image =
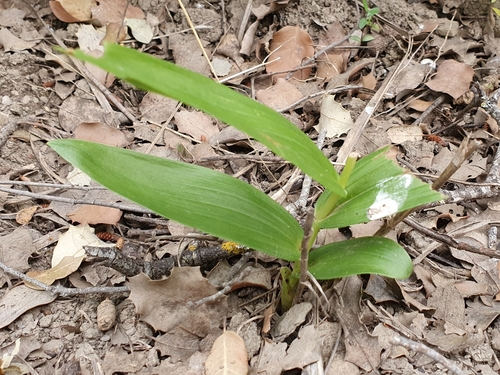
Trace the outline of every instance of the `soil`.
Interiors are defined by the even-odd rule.
[[[425,58],[440,64],[449,58],[472,67],[474,79],[489,94],[498,89],[500,73],[500,20],[491,9],[491,1],[434,1],[379,0],[381,32],[364,30],[375,38],[360,49],[350,49],[345,64],[349,72],[337,85],[315,77],[315,67],[307,79],[293,83],[303,96],[348,84],[363,85],[361,76],[374,75],[377,84],[364,90],[346,90],[335,97],[356,121],[382,83],[403,60],[412,36],[410,75],[398,79],[388,91],[353,149],[363,155],[391,144],[400,164],[427,180],[441,173],[458,152],[458,145],[469,136],[477,141],[477,150],[466,159],[461,169],[442,188],[458,196],[455,200],[419,211],[411,217],[422,226],[452,239],[468,238],[475,248],[491,248],[491,254],[481,254],[454,248],[402,223],[388,235],[403,244],[415,261],[415,272],[410,279],[396,282],[373,276],[357,276],[321,284],[332,306],[324,308],[313,293],[304,292],[305,313],[294,312],[297,322],[288,334],[277,331],[279,312],[279,267],[283,262],[260,255],[256,261],[270,280],[227,293],[226,308],[194,341],[195,350],[187,351],[179,325],[168,333],[154,328],[161,323],[144,320],[139,310],[142,305],[127,292],[100,293],[51,297],[49,291],[38,304],[32,291],[18,297],[16,308],[6,306],[6,297],[23,282],[16,276],[0,273],[0,319],[12,319],[0,331],[0,354],[13,352],[17,338],[21,344],[11,366],[12,373],[59,374],[202,374],[213,342],[225,326],[236,331],[240,324],[252,374],[306,373],[314,363],[328,374],[452,374],[451,363],[465,374],[496,374],[500,372],[499,267],[495,238],[488,243],[487,236],[500,222],[497,187],[500,177],[490,171],[498,161],[498,125],[464,95],[424,85],[436,72],[416,73]],[[222,154],[189,129],[182,130],[179,116],[168,126],[182,135],[156,138],[158,128],[153,122],[165,123],[177,103],[161,100],[118,80],[108,89],[138,120],[132,124],[117,107],[102,109],[87,81],[51,56],[54,39],[40,19],[21,0],[3,0],[0,12],[15,8],[26,12],[21,18],[0,18],[0,33],[5,29],[26,42],[29,34],[34,45],[9,44],[3,35],[0,39],[0,143],[0,187],[19,189],[18,193],[0,191],[0,261],[22,273],[49,269],[57,237],[75,223],[67,216],[82,204],[52,201],[49,197],[27,197],[23,192],[90,201],[95,199],[116,202],[121,199],[102,190],[77,190],[13,184],[17,181],[66,184],[72,167],[46,145],[52,139],[73,137],[79,123],[100,121],[119,129],[128,148],[143,151],[152,146],[151,154],[190,161]],[[274,30],[295,25],[308,32],[315,46],[322,45],[324,34],[336,23],[347,33],[358,26],[359,16],[353,1],[326,0],[322,1],[283,1],[280,9],[263,17],[257,29],[251,54],[243,56],[233,50],[217,55],[232,62],[231,75],[237,63],[243,68],[257,65],[268,49]],[[118,223],[98,222],[90,226],[111,243],[121,236],[136,259],[174,254],[192,242],[192,230],[144,212],[124,211]],[[220,0],[184,2],[195,24],[213,26],[198,31],[203,44],[211,54],[220,45],[227,29],[236,36],[247,2],[228,0],[223,13]],[[211,75],[195,42],[185,32],[142,44],[129,37],[126,45]],[[254,161],[220,159],[203,165],[239,176],[270,194],[289,181],[293,168],[279,164],[264,169]],[[130,278],[97,262],[84,262],[72,275],[55,282],[68,288],[129,286]],[[189,27],[176,1],[138,0],[129,4],[158,19],[157,34],[169,34]],[[37,14],[70,47],[77,47],[78,23],[65,23],[54,16],[47,0],[30,1]],[[283,114],[316,140],[321,96]],[[260,70],[251,77],[230,82],[232,87],[248,94],[272,86],[271,77]],[[445,98],[418,127],[417,136],[407,128],[423,114],[412,101],[417,98],[430,104],[443,94]],[[117,310],[110,313],[116,321],[109,330],[98,326],[97,307],[108,297]],[[220,138],[221,147],[236,153],[253,153],[246,138]],[[382,221],[376,225],[350,228],[327,235],[337,238],[374,234]],[[328,139],[322,151],[333,160],[346,140],[345,133]],[[416,348],[386,342],[389,328],[423,345]],[[283,206],[299,197],[302,179],[294,183]],[[186,236],[187,240],[161,239],[161,234]],[[25,223],[18,214],[37,207]],[[452,362],[444,364],[432,355],[438,351]],[[218,241],[202,239],[197,246],[216,246]],[[298,353],[307,353],[316,359],[300,362]],[[435,33],[421,33],[426,24],[437,28]],[[341,307],[336,296],[355,300]],[[201,271],[206,276],[214,265],[204,264]],[[366,62],[361,69],[350,71],[351,67]],[[209,118],[203,134],[214,122]],[[272,329],[262,327],[268,318]],[[219,123],[215,135],[226,126]],[[228,264],[234,265],[239,257],[233,257]],[[267,2],[254,0],[254,7]],[[414,85],[407,82],[419,75]],[[268,307],[274,307],[271,319]]]

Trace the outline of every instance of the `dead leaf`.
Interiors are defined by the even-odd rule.
[[[144,274],[140,274],[129,279],[131,291],[129,298],[135,304],[137,313],[141,316],[141,320],[149,324],[157,331],[169,332],[191,316],[198,308],[188,304],[194,302],[214,294],[217,292],[217,288],[212,285],[202,276],[198,267],[175,267],[170,277],[162,280],[152,280]],[[220,300],[210,304],[210,308],[215,311],[219,309],[225,309],[225,300]],[[220,319],[225,314],[218,312]]]
[[[442,62],[438,68],[436,76],[430,81],[425,84],[434,91],[447,93],[455,99],[466,93],[469,89],[474,73],[473,68],[469,65],[449,59]]]
[[[0,310],[0,330],[10,324],[27,311],[35,307],[48,304],[54,301],[58,296],[47,291],[38,291],[31,289],[24,285],[21,285],[7,290],[5,294],[0,301],[0,306],[3,306]]]
[[[31,220],[34,214],[38,209],[41,206],[32,206],[20,210],[16,215],[16,222],[21,225],[25,225],[29,223]]]
[[[100,21],[101,25],[106,25],[110,23],[122,23],[125,12],[125,19],[145,19],[146,17],[143,11],[139,8],[128,3],[128,0],[99,0],[96,5],[91,6],[92,19]]]
[[[77,222],[84,225],[87,224],[95,225],[96,224],[103,224],[116,225],[120,219],[122,215],[122,211],[116,208],[102,206],[92,205],[83,205],[71,213],[67,214],[67,217],[74,222]]]
[[[293,306],[286,312],[281,316],[272,328],[270,332],[276,341],[283,341],[287,337],[293,333],[297,327],[301,325],[305,320],[308,314],[312,308],[312,304],[308,302],[303,302]]]
[[[75,128],[74,133],[76,139],[84,140],[103,144],[116,147],[124,147],[130,144],[125,135],[120,130],[106,125],[101,122],[82,122]]]
[[[227,331],[217,338],[213,345],[211,352],[205,363],[205,373],[208,375],[225,375],[223,374],[246,375],[248,372],[248,360],[244,340],[235,332],[231,331]]]
[[[401,144],[407,141],[411,142],[415,142],[422,139],[423,133],[421,128],[417,126],[408,126],[402,125],[404,126],[397,126],[387,129],[387,135],[393,144]]]
[[[278,78],[275,85],[266,90],[258,90],[256,93],[256,99],[269,107],[274,109],[278,111],[281,109],[285,108],[299,100],[303,98],[303,94],[292,84],[283,78]]]
[[[23,10],[15,8],[11,8],[9,9],[5,9],[0,11],[0,26],[5,27],[12,27],[21,28],[23,23],[24,18],[27,13]]]
[[[75,226],[70,225],[69,230],[66,232],[60,235],[58,242],[53,252],[51,265],[54,267],[66,257],[80,257],[85,255],[84,246],[90,246],[113,247],[113,244],[107,244],[100,240],[94,233],[94,229],[87,225]]]
[[[104,374],[109,374],[122,373],[133,374],[139,372],[148,363],[148,359],[150,356],[148,351],[135,351],[130,353],[120,346],[114,346],[114,347],[106,351],[106,355],[102,361],[102,370]]]
[[[201,140],[203,136],[207,139],[213,136],[219,132],[218,126],[214,123],[210,117],[203,113],[199,111],[191,111],[182,110],[175,115],[176,124],[180,132],[191,135],[195,140]]]
[[[0,28],[0,45],[3,45],[4,52],[13,51],[19,51],[31,48],[35,46],[38,42],[36,41],[26,42],[12,34],[9,30],[5,28]]]
[[[409,107],[419,112],[423,112],[424,111],[431,105],[432,105],[432,102],[419,99],[414,99],[409,105]]]
[[[326,137],[336,137],[346,133],[350,130],[354,123],[349,111],[344,109],[341,104],[335,101],[335,95],[325,95],[321,105],[320,114],[321,114],[318,125],[314,127],[319,133],[322,129],[327,129]]]
[[[266,71],[271,74],[278,72],[285,72],[273,75],[273,80],[284,77],[293,69],[299,66],[304,60],[313,56],[314,52],[313,42],[309,34],[304,30],[298,27],[290,26],[286,26],[274,34],[273,38],[270,44],[271,53],[269,57],[271,62],[266,66]],[[300,80],[305,80],[310,76],[312,68],[304,68],[293,73],[293,77]]]
[[[24,364],[13,362],[11,361],[18,355],[20,348],[21,341],[19,337],[15,342],[15,345],[11,353],[4,353],[0,360],[0,373],[10,375],[17,375],[30,374],[31,372],[29,368]]]
[[[52,285],[55,280],[61,279],[68,276],[77,270],[85,257],[84,255],[76,257],[67,256],[62,259],[57,265],[47,270],[36,270],[28,271],[27,275],[40,281],[48,285]],[[33,289],[37,290],[41,290],[40,287],[34,285],[28,282],[24,284]]]
[[[331,50],[318,56],[316,60],[317,64],[317,68],[316,77],[325,79],[328,82],[334,77],[346,71],[350,50],[334,49],[336,50]],[[328,29],[320,34],[317,49],[320,50],[329,45],[340,40],[346,36],[345,32],[340,22],[336,21],[333,24],[328,26]],[[349,41],[345,41],[342,45],[349,45]]]
[[[62,21],[68,23],[89,21],[91,18],[91,7],[96,4],[94,0],[57,0],[53,1],[50,1],[49,4],[52,11],[57,18]]]
[[[152,39],[154,35],[153,36],[153,31],[151,27],[145,19],[125,18],[125,25],[131,29],[132,34],[136,40],[140,42],[145,44],[149,43]]]
[[[8,234],[0,237],[0,261],[8,266],[24,273],[29,268],[28,259],[32,253],[36,251],[30,232],[30,230],[24,227],[21,227]]]

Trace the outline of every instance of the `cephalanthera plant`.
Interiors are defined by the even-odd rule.
[[[386,149],[377,151],[359,160],[349,159],[340,176],[330,162],[309,138],[290,122],[273,110],[201,75],[142,53],[116,45],[107,44],[103,58],[94,58],[79,51],[71,52],[78,58],[96,65],[133,84],[139,88],[167,96],[199,109],[245,132],[322,184],[326,188],[316,203],[313,219],[303,246],[304,231],[295,219],[282,207],[258,189],[233,177],[206,168],[85,141],[69,140],[50,141],[49,145],[67,160],[107,188],[168,218],[226,240],[234,241],[248,247],[291,262],[291,267],[282,270],[285,289],[285,305],[289,305],[298,284],[299,276],[301,249],[311,250],[320,229],[345,227],[391,215],[433,201],[441,199],[441,195],[419,180],[405,172],[386,157]],[[364,237],[328,244],[310,251],[308,270],[316,279],[331,279],[357,274],[378,274],[394,278],[407,278],[413,270],[411,260],[403,248],[389,239],[376,237]]]

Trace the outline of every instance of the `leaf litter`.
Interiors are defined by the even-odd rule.
[[[488,96],[498,88],[498,20],[490,15],[491,3],[473,8],[470,1],[445,2],[432,10],[427,3],[392,0],[380,5],[382,33],[366,46],[348,42],[317,56],[315,68],[297,69],[306,60],[326,46],[341,40],[357,23],[350,3],[341,8],[327,2],[319,8],[285,1],[252,4],[250,19],[244,17],[244,7],[230,0],[224,13],[232,30],[218,47],[223,30],[220,10],[188,8],[199,26],[203,44],[215,61],[224,61],[224,73],[231,75],[257,65],[271,50],[267,60],[282,59],[233,79],[238,90],[252,94],[267,105],[279,110],[304,100],[285,112],[314,138],[317,132],[309,129],[328,120],[355,119],[369,110],[373,115],[355,150],[365,153],[389,144],[397,145],[399,160],[423,178],[433,179],[457,159],[457,145],[465,132],[481,146],[459,167],[443,190],[445,195],[462,197],[449,204],[425,209],[414,217],[422,226],[458,243],[443,245],[443,237],[430,237],[405,224],[397,227],[388,235],[403,242],[415,263],[414,275],[406,281],[385,280],[376,276],[351,278],[337,282],[334,294],[329,283],[322,286],[330,300],[319,299],[320,312],[307,309],[284,314],[276,308],[276,261],[260,255],[251,275],[235,283],[227,297],[197,305],[198,301],[219,291],[205,280],[208,269],[177,269],[167,280],[149,280],[142,275],[129,278],[107,267],[90,263],[69,244],[60,255],[53,247],[59,233],[69,228],[87,229],[86,222],[101,233],[120,232],[139,244],[122,249],[128,257],[170,256],[159,247],[177,246],[173,226],[123,209],[90,206],[76,210],[74,203],[44,205],[48,201],[2,193],[0,262],[22,273],[45,275],[47,284],[61,282],[80,287],[128,284],[133,293],[110,295],[111,299],[63,300],[49,293],[19,285],[6,289],[11,276],[2,275],[0,340],[11,354],[18,336],[23,358],[40,372],[54,373],[62,361],[82,368],[93,362],[109,373],[201,373],[210,369],[209,354],[220,360],[233,341],[247,352],[238,363],[258,373],[279,374],[286,370],[330,363],[327,374],[377,370],[390,374],[446,371],[432,358],[434,348],[460,366],[464,373],[498,373],[500,346],[499,308],[498,205],[495,185],[483,185],[499,179],[490,169],[495,160],[498,125],[474,107],[467,109],[472,80],[479,81]],[[0,180],[31,192],[47,192],[50,188],[24,187],[11,184],[27,173],[31,182],[73,181],[67,165],[46,149],[45,140],[73,136],[194,162],[219,158],[208,165],[247,180],[266,191],[277,189],[276,182],[292,174],[287,165],[261,163],[270,153],[244,136],[189,108],[180,110],[193,118],[186,120],[175,109],[177,103],[111,81],[106,73],[100,79],[130,108],[135,108],[138,121],[130,124],[119,112],[111,113],[96,103],[87,82],[67,70],[68,62],[49,51],[44,28],[18,4],[0,5],[0,49],[2,90],[0,110],[9,121],[22,117],[26,131],[1,141]],[[99,50],[104,38],[145,45],[150,53],[208,75],[208,65],[190,32],[177,33],[186,27],[176,2],[169,2],[168,14],[146,2],[137,7],[129,3],[124,21],[125,0],[108,0],[99,2],[58,0],[35,10],[46,21],[62,20],[59,31],[83,48]],[[367,103],[395,68],[408,47],[416,54],[406,61],[377,108],[366,108]],[[323,151],[333,158],[351,131],[352,121],[346,126],[322,124],[332,128]],[[99,331],[97,306],[104,300],[116,305],[117,330]],[[119,205],[119,197],[71,189],[49,193],[64,199],[105,200]],[[426,355],[389,342],[394,332],[427,345]],[[382,224],[380,220],[331,235],[360,237],[375,232]],[[334,89],[349,84],[358,84],[367,90],[349,89],[333,97],[311,96],[324,89]],[[75,348],[57,357],[61,338],[74,341]],[[259,153],[248,161],[220,158],[243,152]],[[224,265],[219,287],[231,278],[233,260]],[[221,330],[226,318],[240,335]],[[265,315],[268,328],[262,329],[260,320],[246,321],[260,314]],[[309,291],[297,309],[317,299]],[[416,43],[413,47],[402,30],[414,32]],[[200,234],[187,229],[176,236],[196,237]],[[288,198],[293,201],[300,191],[291,186]],[[249,313],[234,307],[245,300]],[[58,256],[54,269],[49,265],[54,252]],[[330,116],[321,105],[337,109]],[[79,188],[90,187],[90,180],[82,181]],[[77,32],[69,30],[68,22],[75,23]],[[57,335],[45,334],[56,328],[62,333]],[[445,101],[432,108],[441,94]],[[445,18],[455,10],[461,17]],[[273,23],[273,16],[280,16],[281,24]],[[82,224],[70,228],[69,219]],[[132,30],[120,28],[123,20]],[[379,47],[374,42],[393,41]],[[274,77],[262,75],[263,68]],[[219,337],[222,347],[213,344]],[[339,337],[338,346],[330,340]]]

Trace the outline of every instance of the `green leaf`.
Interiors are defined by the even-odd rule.
[[[378,7],[373,8],[369,9],[367,13],[366,12],[366,16],[369,20],[370,19],[375,15],[377,15],[380,11]]]
[[[402,169],[385,156],[389,148],[384,148],[361,159],[357,162],[346,186],[347,196],[339,199],[331,214],[317,224],[322,228],[339,228],[366,222],[391,215],[420,205],[444,198],[441,194],[431,189],[431,187],[409,174],[404,173]],[[319,198],[316,207],[317,212],[326,203],[332,192],[326,190]]]
[[[497,16],[500,17],[500,9],[493,7],[492,9]]]
[[[364,16],[363,18],[361,18],[358,25],[359,29],[361,29],[361,30],[367,25],[368,21]]]
[[[344,277],[359,274],[377,274],[398,279],[405,279],[409,277],[412,271],[412,263],[410,258],[404,249],[399,245],[393,241],[386,238],[376,237],[364,237],[345,241],[333,243],[318,248],[310,252],[309,259],[309,270],[316,279],[331,279]]]
[[[85,141],[69,140],[49,141],[49,145],[65,159],[107,188],[168,218],[224,239],[233,241],[273,256],[292,261],[299,259],[301,241],[303,234],[301,227],[287,211],[262,192],[248,184],[230,176],[206,168]]]
[[[305,173],[325,186],[344,197],[345,191],[337,184],[339,176],[329,161],[307,136],[294,125],[277,112],[263,105],[201,75],[168,62],[134,50],[113,44],[106,44],[104,57],[94,58],[78,50],[74,52],[74,56],[80,59],[94,64],[142,89],[158,93],[175,99],[206,112],[246,133],[261,142],[278,155],[289,161],[298,167]]]
[[[371,41],[375,39],[372,35],[368,34],[364,36],[363,35],[362,42],[367,42]]]

